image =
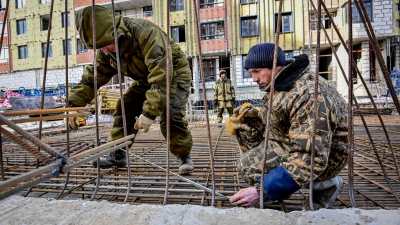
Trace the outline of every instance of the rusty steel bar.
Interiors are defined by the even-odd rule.
[[[316,125],[316,121],[318,117],[318,113],[319,103],[318,99],[319,91],[318,93],[319,81],[319,71],[320,45],[321,17],[321,1],[323,0],[318,0],[317,15],[317,37],[316,60],[316,73],[314,85],[315,87],[314,96],[313,119],[312,127],[311,148],[311,170],[310,174],[309,195],[309,202],[311,211],[314,211],[313,198],[313,190],[314,170],[314,161],[315,153]]]
[[[135,137],[135,133],[131,135],[127,136],[111,142],[109,142],[103,145],[96,147],[92,149],[78,154],[73,156],[71,156],[71,159],[76,161],[77,160],[84,157],[88,156],[88,155],[97,153],[100,151],[104,150],[113,146],[132,139]]]
[[[213,189],[212,196],[212,206],[216,205],[215,204],[215,181],[214,162],[213,153],[211,143],[210,122],[209,124],[208,106],[206,93],[205,80],[204,75],[202,69],[202,56],[201,37],[201,32],[199,20],[199,10],[197,4],[200,1],[193,0],[195,14],[194,12],[196,28],[197,36],[197,40],[198,52],[199,56],[200,74],[202,81],[203,92],[203,96],[205,111],[207,129],[208,145],[210,157],[211,170],[212,178],[212,191]]]
[[[353,207],[357,207],[356,202],[354,196],[354,176],[353,171],[354,173],[354,167],[353,163],[354,159],[354,135],[353,112],[353,68],[350,66],[348,68],[348,77],[349,75],[348,84],[348,185],[348,190],[351,203]],[[349,65],[352,65],[353,59],[353,41],[352,24],[353,26],[352,19],[352,2],[353,1],[349,0],[348,5],[348,61]]]
[[[400,171],[397,159],[395,156],[395,152],[393,148],[392,143],[386,128],[385,124],[381,115],[379,111],[371,93],[368,88],[366,83],[362,75],[357,66],[356,62],[353,60],[352,64],[356,71],[366,91],[378,117],[385,134],[387,140],[393,156],[395,161],[395,165],[396,167],[399,180],[400,180]],[[328,16],[330,21],[338,36],[343,46],[348,53],[348,49],[343,38],[335,24],[334,21],[324,3],[322,1],[322,5],[324,8],[324,10]],[[345,74],[342,69],[342,73],[346,80]],[[329,36],[326,35],[329,41]],[[338,59],[339,65],[341,65],[339,60]],[[315,6],[313,5],[313,6],[315,10]],[[346,82],[348,83],[347,79]]]
[[[166,158],[167,162],[166,177],[166,182],[165,193],[163,203],[163,205],[166,205],[168,196],[169,183],[170,161],[170,91],[171,73],[170,69],[171,69],[170,63],[171,65],[170,57],[169,57],[171,53],[170,50],[170,17],[169,18],[170,10],[170,1],[168,0],[166,1],[167,5],[166,22],[168,23],[166,24],[167,30],[167,36],[166,41],[167,39],[166,47],[167,45],[166,53],[167,57],[166,74],[166,106],[167,110],[166,117],[166,140],[167,144],[166,148],[167,154]]]
[[[48,172],[54,171],[53,170],[59,166],[54,163],[47,165],[38,169],[27,172],[19,176],[17,176],[13,178],[0,183],[0,192],[2,192],[8,188],[12,187],[15,185],[33,178]]]
[[[367,23],[368,19],[368,15],[364,16],[362,16],[362,12],[366,14],[365,7],[362,1],[358,2],[359,1],[355,0],[355,4],[360,14],[360,16],[364,24],[366,30],[369,37],[373,34],[373,28],[367,29],[368,24]],[[387,138],[393,157],[394,161],[395,159],[395,164],[397,172],[400,181],[400,171],[398,163],[397,158],[393,149],[391,141],[385,126],[383,124],[382,126],[383,128]],[[376,43],[372,41],[369,42],[372,42],[372,46],[374,50],[376,55],[378,55],[378,50],[380,54],[379,47],[380,46]],[[388,83],[387,85],[393,87],[393,85],[389,85],[392,83]],[[362,10],[360,7],[361,4]],[[379,110],[375,110],[378,111],[379,114]],[[392,100],[395,101],[395,99]],[[374,46],[375,43],[375,48]]]
[[[394,190],[394,188],[390,181],[389,182],[390,177],[388,177],[385,169],[382,162],[381,161],[374,141],[370,133],[369,128],[361,111],[358,103],[353,93],[353,99],[356,106],[365,129],[368,136],[377,158],[384,176],[386,179],[396,199],[400,202],[400,201]],[[326,29],[322,26],[323,29],[325,33],[325,35],[329,43],[333,53],[335,57],[342,72],[344,78],[347,84],[349,82],[346,76],[343,68],[339,59],[339,58],[336,53],[336,50],[333,45],[327,33]],[[355,188],[353,189],[357,191]],[[313,6],[315,9],[314,5]]]
[[[76,111],[87,111],[91,109],[88,107],[76,107],[74,108],[66,108],[48,109],[29,110],[19,111],[12,111],[0,112],[1,115],[6,116],[13,116],[30,115],[45,114],[58,113]]]
[[[13,129],[18,133],[22,135],[22,136],[36,145],[40,148],[42,148],[54,157],[59,158],[59,157],[63,158],[64,162],[69,163],[70,163],[70,159],[67,157],[61,154],[56,151],[51,147],[47,144],[43,142],[39,139],[33,136],[32,136],[27,132],[1,115],[0,116],[0,122],[7,125],[8,126]]]
[[[5,10],[3,21],[1,36],[0,41],[0,53],[1,53],[3,41],[4,36],[4,32],[5,28],[8,15],[9,7],[9,1],[11,0],[7,0]],[[8,36],[7,38],[9,38]]]
[[[3,157],[2,140],[2,136],[1,134],[2,128],[0,124],[0,175],[1,181],[4,181],[4,172]]]
[[[381,68],[381,70],[393,99],[393,101],[399,114],[400,114],[400,105],[399,100],[396,94],[396,92],[390,78],[389,72],[385,64],[381,51],[379,51],[380,48],[374,31],[370,20],[368,15],[364,4],[362,0],[355,0],[355,2],[359,2],[361,6],[362,10],[362,14],[360,10],[360,16],[363,21],[366,30],[371,44],[373,48],[379,64]]]
[[[34,156],[42,161],[46,164],[50,164],[51,163],[51,159],[36,149],[25,142],[17,136],[8,131],[4,129],[2,129],[1,132],[4,136],[20,146],[24,149],[29,152]]]
[[[42,91],[41,101],[40,108],[41,110],[44,109],[44,102],[46,87],[47,66],[48,62],[49,48],[50,38],[52,26],[52,21],[54,4],[54,0],[51,0],[50,13],[48,29],[47,36],[45,57],[44,70],[43,78]],[[42,132],[42,121],[39,121],[39,130],[38,139],[41,140]],[[37,160],[36,162],[36,166],[38,169],[39,164],[39,160]],[[38,151],[40,151],[40,146],[38,146]],[[38,114],[40,115],[41,118],[42,116],[42,114]]]
[[[280,0],[279,3],[278,19],[277,24],[275,38],[275,42],[274,55],[273,62],[272,75],[272,79],[270,85],[270,89],[268,105],[267,118],[267,122],[265,131],[264,148],[264,155],[262,161],[262,165],[266,165],[267,153],[268,143],[269,139],[270,123],[271,113],[273,98],[275,82],[276,70],[276,68],[278,53],[279,37],[282,19],[282,10],[283,0]],[[263,209],[264,207],[264,182],[265,170],[265,166],[262,166],[263,169],[262,169],[260,185],[260,208]]]
[[[72,117],[82,116],[86,116],[90,114],[89,112],[83,112],[85,113],[67,114],[63,114],[51,116],[47,116],[37,117],[25,118],[12,120],[10,121],[16,124],[21,123],[22,123],[38,121],[58,120],[60,119]]]
[[[177,174],[171,171],[168,171],[171,174],[177,177],[182,180],[191,184],[209,193],[211,193],[215,194],[219,196],[225,200],[229,200],[229,197],[227,197],[214,190],[216,189],[210,189],[198,183],[194,182],[191,180]],[[133,153],[130,153],[130,154],[139,159],[162,170],[166,172],[167,172],[167,170],[164,168],[145,159]]]
[[[69,107],[69,86],[68,65],[68,0],[65,0],[64,4],[65,8],[64,13],[65,18],[64,16],[65,40],[64,44],[65,46],[65,58],[66,72],[65,76],[66,84],[66,94],[65,107]],[[69,117],[66,118],[66,123],[67,151],[67,157],[70,157],[70,136],[69,131],[70,133],[69,121]],[[64,186],[60,193],[56,198],[57,200],[59,197],[65,190],[69,181],[69,177],[70,173],[68,171],[65,179]],[[69,115],[69,111],[65,112],[66,115]],[[71,43],[72,45],[72,41],[71,39]]]
[[[92,25],[93,31],[92,29],[93,37],[93,54],[94,58],[93,62],[94,72],[94,86],[95,106],[95,110],[96,126],[95,131],[96,129],[96,137],[95,146],[97,147],[100,145],[99,132],[98,114],[98,110],[100,109],[98,106],[98,85],[97,81],[98,79],[96,57],[96,29],[95,8],[95,0],[92,0]],[[101,177],[100,170],[100,158],[97,158],[97,178],[96,187],[93,194],[91,198],[91,200],[93,200],[98,190],[98,189],[100,182]],[[122,88],[122,86],[119,87]]]
[[[114,0],[111,0],[112,11],[113,17],[113,21],[114,35],[116,51],[117,65],[118,74],[119,82],[120,90],[119,88],[120,94],[121,106],[122,116],[123,122],[124,136],[128,136],[127,130],[124,101],[122,89],[122,79],[120,65],[120,58],[119,49],[118,36],[116,26],[115,17]],[[126,151],[126,156],[128,172],[128,187],[132,186],[131,185],[130,178],[131,171],[130,173],[130,167],[129,152],[129,148],[127,145],[125,149]],[[129,196],[129,187],[126,194],[126,197],[124,202],[125,204]]]
[[[48,173],[53,170],[60,167],[59,163],[54,163],[47,166],[42,167],[36,170],[26,173],[4,182],[0,182],[0,200],[25,189],[33,186],[39,183],[52,177],[57,176],[57,174],[53,173]],[[123,143],[115,146],[104,151],[88,157],[79,161],[77,161],[64,167],[60,168],[60,173],[65,173],[75,168],[95,159],[102,156],[102,155],[110,153],[118,149],[126,146],[133,143],[131,141],[127,141]],[[42,177],[32,180],[20,185],[15,187],[11,187],[11,186],[33,178],[38,176],[43,175]],[[97,148],[101,148],[101,146]],[[43,174],[47,173],[49,174]]]

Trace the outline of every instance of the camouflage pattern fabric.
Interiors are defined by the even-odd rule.
[[[218,108],[217,121],[218,123],[222,122],[223,117],[222,116],[223,113],[225,108],[227,108],[230,117],[233,113],[232,99],[235,98],[235,91],[232,82],[227,78],[220,78],[215,82],[214,87],[214,101],[218,99]],[[226,71],[221,70],[224,72]]]
[[[248,131],[244,129],[240,129],[236,130],[236,134],[237,140],[239,144],[240,149],[244,152],[246,152],[256,147],[257,146],[264,140],[265,126],[260,118],[255,118],[245,117],[243,121],[243,123],[247,124],[251,129],[252,130]]]
[[[221,78],[217,80],[214,85],[214,100],[223,101],[231,101],[233,97],[234,99],[235,97],[235,92],[234,87],[231,80],[227,78]]]
[[[309,183],[311,168],[310,164],[311,156],[311,146],[313,111],[315,102],[314,95],[314,83],[315,75],[307,69],[295,82],[289,91],[275,91],[271,112],[271,125],[268,148],[268,153],[277,155],[281,157],[282,166],[288,171],[299,186],[303,186]],[[317,180],[327,180],[335,178],[347,163],[347,113],[346,102],[336,89],[329,84],[324,78],[319,77],[318,113],[317,117],[316,126],[314,169],[314,178]],[[268,110],[269,93],[267,92],[263,100],[263,105],[259,115],[265,124]],[[276,166],[276,162],[272,161],[265,166],[267,170]],[[249,177],[252,175],[243,175]]]
[[[218,123],[222,122],[223,118],[223,115],[222,117],[225,108],[226,108],[229,114],[229,116],[233,115],[233,109],[231,101],[218,101],[218,105],[217,120]]]
[[[254,186],[259,187],[258,179],[261,178],[262,168],[262,161],[264,154],[264,147],[265,143],[263,140],[260,144],[248,151],[243,154],[238,161],[237,169],[239,174],[245,179],[250,186]],[[283,153],[283,155],[279,155],[274,151],[276,143],[270,142],[269,141],[267,151],[267,160],[265,166],[265,172],[268,173],[272,170],[278,168],[281,163],[287,160],[288,154],[281,152],[279,153]]]
[[[135,123],[135,117],[141,114],[154,120],[158,115],[160,119],[160,128],[165,138],[166,132],[166,66],[167,56],[173,64],[170,68],[171,76],[170,102],[171,110],[171,151],[175,156],[184,157],[189,155],[192,145],[192,136],[187,128],[188,122],[182,119],[185,115],[185,104],[187,103],[190,90],[191,74],[188,61],[185,54],[175,42],[157,25],[148,20],[139,18],[128,18],[115,14],[116,21],[120,59],[121,74],[131,78],[135,81],[123,96],[125,104],[128,134],[138,133],[133,127]],[[71,105],[75,107],[84,106],[94,99],[94,65],[88,65],[82,76],[81,81],[72,88],[69,97]],[[114,43],[112,12],[107,8],[95,5],[96,31],[96,47],[100,48]],[[110,52],[106,53],[100,49],[97,49],[96,61],[97,65],[97,79],[98,87],[107,84],[118,72],[116,52]],[[76,26],[82,40],[88,48],[93,48],[92,22],[92,7],[81,8],[76,14]],[[124,136],[122,121],[121,102],[118,100],[113,128],[107,140],[110,141],[118,139]],[[166,55],[167,41],[170,41],[170,55]]]

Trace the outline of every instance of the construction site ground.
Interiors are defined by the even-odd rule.
[[[106,223],[165,224],[237,224],[245,222],[249,223],[292,224],[316,223],[337,224],[400,224],[399,208],[400,204],[392,193],[384,177],[364,128],[361,124],[359,117],[355,117],[355,128],[354,189],[357,208],[351,208],[348,192],[348,172],[346,167],[340,174],[344,181],[344,189],[333,205],[333,210],[321,210],[314,212],[302,212],[302,205],[308,195],[308,189],[301,189],[281,204],[275,203],[265,206],[266,210],[237,208],[228,201],[217,198],[215,207],[211,207],[211,194],[198,188],[171,175],[169,179],[169,192],[167,206],[162,206],[165,189],[165,172],[135,157],[139,156],[166,169],[166,149],[165,140],[156,124],[152,128],[148,133],[140,133],[130,149],[131,175],[131,185],[126,204],[122,204],[126,198],[128,178],[126,168],[102,169],[98,192],[93,196],[97,181],[97,170],[88,163],[71,171],[66,185],[66,174],[53,178],[11,197],[0,201],[0,224],[81,224]],[[230,136],[223,125],[211,124],[211,146],[214,152],[215,190],[226,196],[230,196],[248,185],[236,171],[236,161],[241,155],[235,136]],[[191,154],[195,167],[195,172],[185,177],[209,188],[213,187],[206,125],[202,122],[189,124],[194,144]],[[36,159],[17,145],[3,139],[3,157],[6,179],[36,169]],[[367,116],[366,118],[384,166],[396,191],[400,194],[400,181],[383,130],[376,116]],[[90,125],[70,134],[70,156],[94,147],[94,126]],[[44,141],[66,155],[66,136],[64,128],[50,128],[44,131]],[[398,158],[400,154],[400,116],[384,116],[385,123]],[[100,137],[105,140],[113,124],[103,122],[100,126]],[[171,171],[178,173],[177,159],[171,155],[170,160]],[[286,208],[289,213],[282,212]]]

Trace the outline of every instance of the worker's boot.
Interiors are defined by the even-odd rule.
[[[100,168],[104,169],[113,167],[114,166],[119,167],[117,168],[126,167],[126,151],[122,149],[119,149],[114,152],[113,152],[106,156],[100,157]],[[93,167],[97,167],[97,160],[93,160],[92,163]]]
[[[194,167],[193,163],[191,159],[191,157],[190,155],[186,157],[178,157],[179,173],[180,174],[189,174],[194,172]]]
[[[221,123],[223,119],[223,117],[217,117],[217,123]]]
[[[323,208],[330,209],[335,201],[337,196],[341,191],[343,187],[343,181],[341,177],[337,176],[336,177],[330,180],[326,181],[315,181],[313,184],[313,202],[314,210],[317,210]],[[303,209],[306,210],[310,210],[309,196],[305,201],[303,205]]]

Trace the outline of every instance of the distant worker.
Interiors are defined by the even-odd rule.
[[[348,123],[346,102],[336,89],[324,78],[319,77],[317,118],[316,125],[314,168],[311,172],[311,147],[314,107],[316,103],[314,96],[315,89],[314,85],[316,74],[309,70],[309,60],[307,55],[299,55],[287,60],[282,49],[278,47],[278,56],[273,99],[269,99],[272,77],[273,60],[275,44],[271,43],[254,45],[249,51],[244,68],[250,72],[254,80],[259,86],[260,90],[266,92],[261,109],[245,103],[234,110],[234,115],[228,119],[226,125],[229,133],[236,134],[240,148],[244,153],[238,161],[237,170],[251,187],[242,189],[230,198],[232,204],[245,207],[252,207],[259,203],[259,194],[262,170],[265,169],[264,186],[264,203],[267,204],[273,201],[286,199],[301,188],[308,188],[310,181],[310,173],[314,173],[314,192],[313,201],[314,209],[325,208],[330,208],[343,187],[343,181],[338,175],[347,163],[348,148],[347,139]],[[269,139],[267,149],[267,157],[265,166],[261,164],[264,154],[264,136],[269,101],[272,101]],[[307,210],[311,209],[307,199],[302,207]]]
[[[396,92],[396,95],[399,95],[400,91],[400,78],[399,80],[400,73],[395,66],[394,68],[393,66],[393,71],[391,71],[390,78],[391,76],[392,83]],[[391,97],[391,94],[388,89],[388,96]]]
[[[233,105],[235,101],[235,92],[234,87],[231,80],[226,77],[226,71],[221,69],[219,73],[220,77],[215,83],[214,86],[214,104],[218,106],[217,123],[221,123],[223,119],[222,113],[223,114],[225,108],[228,110],[229,116],[233,115]]]
[[[156,116],[160,116],[160,128],[165,138],[166,134],[166,67],[167,57],[170,58],[171,65],[170,114],[171,122],[170,130],[171,134],[170,147],[171,153],[178,157],[179,173],[184,174],[192,173],[194,168],[190,155],[192,144],[192,136],[187,127],[187,121],[183,120],[185,104],[188,100],[191,77],[189,63],[180,47],[157,25],[145,19],[121,17],[118,13],[115,17],[120,57],[120,66],[122,75],[127,76],[135,80],[123,96],[125,105],[126,122],[128,135],[137,133],[141,128],[147,133]],[[114,36],[112,11],[102,6],[95,6],[97,62],[98,87],[105,85],[117,74],[117,65],[116,48]],[[72,107],[82,107],[94,100],[94,65],[88,65],[80,82],[73,87],[70,93],[69,100]],[[93,49],[92,5],[79,10],[76,14],[76,27],[83,42],[89,49]],[[100,159],[100,168],[108,168],[113,166],[126,167],[126,154],[124,150],[120,149]],[[116,107],[113,127],[107,141],[110,142],[124,137],[123,120],[121,106],[121,100],[119,100]],[[70,119],[68,124],[71,129],[77,130],[77,119]],[[166,55],[167,41],[170,41],[170,55]],[[97,166],[97,161],[93,161],[93,166]]]

